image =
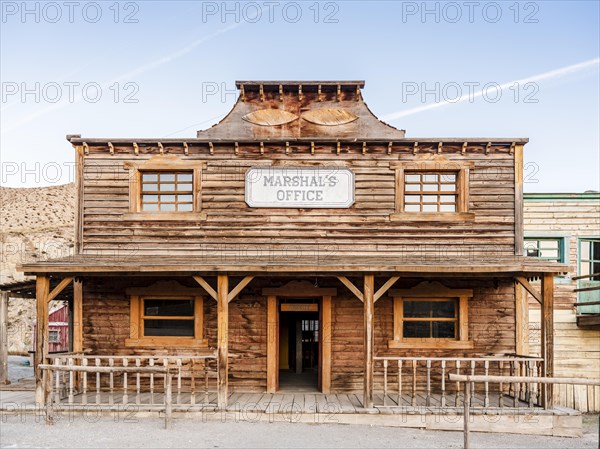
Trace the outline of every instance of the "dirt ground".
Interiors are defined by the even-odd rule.
[[[117,448],[132,447],[155,448],[218,448],[222,447],[239,448],[272,448],[276,447],[307,448],[462,448],[463,438],[462,432],[430,431],[413,429],[370,426],[357,426],[329,424],[274,423],[264,422],[253,423],[243,422],[204,422],[200,420],[176,419],[171,430],[164,430],[162,420],[145,418],[129,422],[121,417],[115,419],[108,417],[97,420],[93,418],[74,417],[70,420],[65,418],[49,427],[33,415],[3,416],[0,426],[0,448]],[[568,438],[505,434],[471,433],[471,448],[526,448],[530,449],[575,448],[598,448],[598,416],[586,416],[584,420],[584,438]]]

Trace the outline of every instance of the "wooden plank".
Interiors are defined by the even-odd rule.
[[[8,307],[9,293],[4,291],[0,292],[0,385],[6,385],[10,383],[8,373]]]
[[[321,308],[322,324],[321,340],[322,344],[321,389],[321,393],[329,394],[331,390],[331,373],[332,351],[331,339],[332,335],[332,300],[331,296],[323,296]]]
[[[551,273],[543,274],[542,281],[542,309],[541,332],[542,355],[544,359],[544,377],[552,377],[554,372],[554,277]],[[543,389],[542,401],[545,408],[551,409],[553,404],[553,394],[552,385],[550,384]]]
[[[73,290],[73,335],[72,352],[83,352],[83,286],[81,278],[74,279]]]
[[[515,255],[523,255],[524,247],[524,236],[523,203],[523,144],[516,144],[514,151],[514,162],[515,160],[514,171],[515,200],[514,209],[515,237],[515,242],[514,246],[515,250]]]
[[[267,393],[275,393],[277,389],[278,381],[278,323],[277,300],[277,296],[268,296],[267,301]]]
[[[228,388],[228,320],[229,306],[228,295],[229,291],[228,286],[228,275],[218,274],[218,296],[217,300],[218,306],[217,346],[218,379],[218,406],[220,410],[225,410],[227,406]]]
[[[363,403],[366,408],[373,408],[373,391],[374,353],[374,329],[373,325],[374,317],[374,275],[370,274],[364,274],[364,291],[363,295],[364,301],[364,362],[363,385]]]
[[[526,293],[523,287],[519,282],[515,282],[515,350],[518,355],[529,355],[529,344],[528,340],[529,334],[529,313],[527,297]]]
[[[82,251],[82,247],[84,227],[84,222],[83,218],[84,208],[83,206],[84,202],[84,163],[85,165],[83,147],[80,145],[74,146],[76,153],[76,166],[75,168],[76,172],[75,176],[76,200],[77,208],[75,212],[75,254],[80,254]]]
[[[208,283],[202,276],[193,276],[197,283],[201,285],[205,290],[213,299],[218,300],[217,297],[217,293]]]
[[[67,286],[73,281],[74,277],[70,276],[65,278],[61,280],[57,286],[49,293],[48,297],[48,301],[51,301],[55,299],[64,289]]]
[[[41,407],[45,406],[49,392],[45,381],[49,377],[42,370],[40,366],[45,363],[48,352],[48,300],[50,283],[48,277],[44,275],[39,275],[36,279],[36,324],[35,365],[36,397],[36,404]]]
[[[364,302],[364,298],[363,294],[347,277],[343,276],[336,276],[361,302]]]

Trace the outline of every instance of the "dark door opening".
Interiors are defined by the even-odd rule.
[[[307,391],[318,391],[319,373],[319,335],[320,331],[318,311],[301,311],[304,305],[299,303],[289,307],[282,307],[280,314],[279,339],[279,390]],[[298,310],[300,311],[283,311],[287,309]]]

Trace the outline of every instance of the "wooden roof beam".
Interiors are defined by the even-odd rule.
[[[246,276],[240,281],[236,287],[231,290],[228,294],[228,302],[231,302],[254,278],[256,276]]]
[[[375,302],[385,294],[393,285],[400,277],[401,276],[392,276],[386,281],[382,287],[375,292],[374,297],[374,302]]]
[[[364,302],[364,297],[363,292],[354,285],[347,277],[343,276],[337,276],[338,279],[362,302]]]
[[[195,275],[193,277],[199,285],[203,287],[206,292],[216,301],[217,301],[217,293],[208,283],[202,276],[199,276]]]
[[[529,282],[524,276],[517,276],[516,275],[515,280],[525,288],[538,302],[538,303],[542,304],[542,295],[534,289],[532,285]]]
[[[74,276],[70,276],[61,280],[59,284],[50,292],[47,299],[48,301],[49,302],[53,300],[72,282],[74,278]]]

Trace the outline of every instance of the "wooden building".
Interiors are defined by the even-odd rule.
[[[143,366],[178,366],[176,390],[194,393],[198,379],[204,379],[221,409],[245,393],[295,392],[350,393],[354,406],[369,409],[386,401],[385,392],[409,393],[409,405],[415,405],[418,390],[425,393],[427,406],[435,393],[441,406],[461,389],[445,380],[449,372],[524,374],[550,376],[553,372],[553,313],[554,275],[568,270],[564,264],[523,256],[523,149],[527,138],[407,138],[404,131],[378,121],[362,99],[363,81],[259,82],[238,81],[239,97],[233,109],[220,123],[187,139],[93,138],[69,135],[77,160],[78,207],[75,257],[24,264],[20,269],[37,277],[37,316],[46,316],[46,303],[73,282],[73,354],[54,363],[105,367],[139,367],[141,371],[123,380],[97,385],[115,390],[141,389],[139,378]],[[526,358],[520,351],[526,332],[526,299],[515,291],[527,290],[542,303],[541,357]],[[551,398],[543,388],[485,385],[483,405],[490,405],[489,393],[524,398],[551,408]],[[46,402],[52,388],[50,370],[37,369],[38,402]],[[48,352],[47,325],[38,326],[38,364],[44,368]],[[541,287],[532,287],[532,279],[541,279]]]
[[[555,277],[555,310],[554,315],[555,375],[575,377],[598,377],[600,369],[600,277],[583,277],[600,272],[600,193],[596,192],[581,193],[529,193],[524,195],[524,218],[525,252],[531,256],[568,264],[570,268],[567,274]],[[569,386],[561,385],[554,389],[554,403],[586,412],[600,412],[600,388],[592,386]],[[540,308],[536,301],[530,301],[529,315],[530,329],[528,347],[523,348],[523,354],[540,355],[539,333],[540,325]]]

